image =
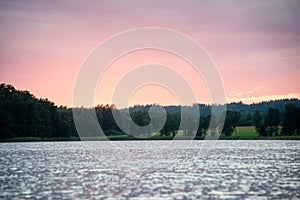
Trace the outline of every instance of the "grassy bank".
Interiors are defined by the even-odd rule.
[[[258,134],[252,126],[248,126],[246,127],[237,127],[236,131],[230,136],[229,137],[221,136],[218,138],[221,140],[300,140],[300,136],[282,136],[262,137],[258,135]],[[146,138],[136,138],[131,136],[125,135],[118,135],[103,137],[91,137],[83,138],[83,140],[88,141],[103,141],[108,140],[115,141],[138,140],[171,140],[174,138],[171,136],[161,136],[158,134],[154,134],[153,136]],[[31,142],[52,141],[80,141],[80,138],[76,137],[53,137],[49,138],[31,137],[18,137],[14,138],[2,139],[1,142]],[[187,136],[184,136],[180,131],[177,138],[176,136],[176,139],[181,140],[188,140],[191,138]],[[196,137],[195,140],[202,140],[205,138],[203,137]]]

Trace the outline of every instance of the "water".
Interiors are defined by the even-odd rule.
[[[114,142],[49,142],[27,143],[0,143],[0,198],[39,198],[70,199],[94,198],[99,199],[107,197],[113,199],[200,199],[300,199],[300,141],[218,141],[210,152],[204,157],[203,145],[211,144],[209,141],[195,141],[191,144],[187,141],[179,141],[171,143],[167,141],[118,141]]]

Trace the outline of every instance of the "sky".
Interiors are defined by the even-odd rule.
[[[222,78],[227,102],[242,101],[246,103],[257,102],[273,99],[290,98],[300,98],[300,11],[300,1],[292,0],[279,0],[223,1],[211,0],[203,1],[191,0],[185,1],[181,0],[151,1],[142,0],[130,1],[98,1],[60,0],[42,1],[0,0],[0,82],[10,84],[21,90],[27,90],[39,98],[47,98],[59,105],[72,106],[74,86],[77,77],[83,63],[93,49],[99,44],[111,36],[130,29],[145,27],[159,27],[175,30],[191,37],[203,47],[215,64]],[[113,63],[99,82],[95,96],[95,104],[113,103],[111,99],[113,85],[119,82],[124,74],[133,69],[132,66],[141,65],[147,63],[158,63],[167,65],[175,70],[193,85],[197,97],[197,101],[206,103],[211,101],[205,80],[194,76],[190,65],[179,58],[166,52],[146,50],[124,56]],[[164,105],[175,104],[179,102],[177,94],[157,84],[142,86],[132,92],[128,101],[131,105],[136,104],[159,103]]]

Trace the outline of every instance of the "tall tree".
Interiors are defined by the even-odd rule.
[[[275,108],[269,107],[268,110],[265,121],[266,121],[266,126],[267,126],[266,130],[268,135],[271,136],[273,135],[273,132],[277,137],[278,133],[279,119],[279,110]]]
[[[300,108],[295,106],[294,104],[287,104],[285,107],[285,117],[283,123],[282,135],[293,135],[295,134],[300,135]]]
[[[167,118],[165,123],[162,129],[161,128],[160,134],[161,136],[165,135],[166,136],[170,136],[172,134],[174,137],[177,133],[178,128],[179,130],[180,120],[180,115],[176,114],[173,114],[167,113]]]
[[[208,116],[204,117],[202,115],[199,119],[199,123],[197,133],[196,131],[196,135],[197,137],[201,137],[205,135],[206,135],[206,133],[209,127],[210,118]]]
[[[231,136],[234,131],[236,130],[236,126],[241,116],[241,114],[240,112],[232,111],[227,111],[226,114],[226,116],[224,124],[222,131],[222,133],[226,136]]]
[[[261,136],[265,136],[267,135],[265,122],[264,118],[261,113],[260,113],[257,109],[253,115],[253,119],[252,117],[253,123],[254,127],[255,125],[255,129],[259,134]]]

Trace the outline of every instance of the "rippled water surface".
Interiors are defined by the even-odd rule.
[[[116,141],[114,142],[48,142],[26,143],[0,143],[0,198],[34,198],[79,199],[94,198],[99,199],[107,197],[113,199],[161,199],[217,199],[221,198],[228,199],[300,199],[300,141],[217,141],[211,151],[206,148],[213,144],[209,141],[178,141],[174,142],[166,141]]]

